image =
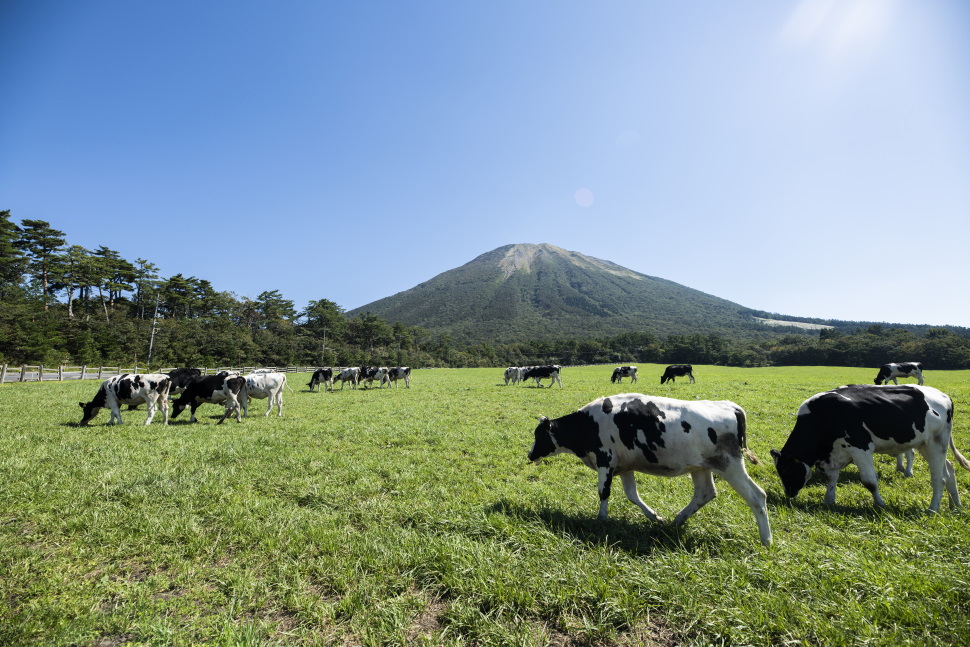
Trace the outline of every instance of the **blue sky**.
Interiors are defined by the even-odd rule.
[[[163,275],[194,275],[243,297],[277,289],[298,308],[323,297],[351,309],[411,287],[505,243],[550,243],[759,309],[799,316],[970,326],[970,5],[960,0],[613,1],[362,2],[211,0],[150,3],[121,0],[4,0],[0,10],[0,209],[11,209],[14,220],[41,219],[66,232],[69,242],[155,262]]]

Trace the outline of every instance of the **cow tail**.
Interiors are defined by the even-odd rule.
[[[952,434],[951,433],[950,440],[950,447],[954,455],[959,464],[966,470],[970,471],[970,460],[969,460],[961,454],[955,445]]]
[[[736,407],[735,412],[737,422],[738,434],[738,440],[741,447],[743,455],[753,464],[757,465],[762,463],[753,452],[748,449],[746,439],[746,415],[743,409]]]

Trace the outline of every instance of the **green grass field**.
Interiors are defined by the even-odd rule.
[[[501,369],[415,370],[412,388],[308,393],[306,374],[291,374],[282,418],[264,418],[265,400],[253,403],[248,420],[215,425],[222,408],[204,404],[199,423],[144,424],[145,410],[124,414],[125,425],[110,427],[106,410],[88,427],[79,427],[79,401],[92,399],[97,381],[0,385],[0,644],[5,645],[712,645],[970,645],[970,530],[966,511],[925,514],[931,493],[925,461],[918,457],[912,480],[896,474],[892,456],[877,458],[885,510],[875,510],[852,465],[843,474],[835,507],[823,506],[824,482],[818,477],[792,502],[785,499],[768,453],[787,439],[799,402],[816,393],[845,383],[871,383],[876,369],[696,367],[697,384],[658,385],[662,366],[641,365],[639,384],[610,385],[611,366],[565,368],[562,388],[502,387]],[[602,395],[632,391],[685,399],[732,399],[747,410],[749,447],[764,461],[747,469],[767,493],[775,545],[762,548],[752,514],[738,495],[723,482],[718,497],[678,529],[651,523],[614,487],[610,521],[597,523],[596,474],[570,455],[553,457],[536,466],[526,461],[538,415],[561,416]],[[970,371],[926,371],[927,384],[949,393],[956,403],[956,446],[970,455]],[[641,497],[660,514],[670,518],[691,499],[691,480],[638,476]],[[970,474],[957,467],[960,492],[970,506]]]

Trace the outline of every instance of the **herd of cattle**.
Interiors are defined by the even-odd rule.
[[[598,398],[573,413],[554,419],[540,417],[528,459],[533,462],[560,453],[572,453],[599,475],[600,518],[606,518],[612,480],[619,475],[626,497],[654,522],[663,520],[640,499],[633,474],[637,472],[669,477],[690,473],[695,491],[691,500],[675,517],[674,524],[682,523],[717,495],[713,475],[721,477],[743,498],[753,512],[763,545],[772,544],[765,492],[747,474],[743,461],[760,462],[747,448],[746,412],[731,401],[690,401],[631,393]],[[954,407],[948,395],[925,385],[919,362],[882,365],[873,385],[846,385],[809,397],[799,407],[794,427],[782,449],[770,451],[786,496],[793,498],[806,486],[817,467],[829,478],[824,503],[833,504],[840,471],[852,462],[857,466],[861,482],[872,494],[875,506],[885,505],[878,488],[874,454],[897,455],[897,469],[911,477],[913,451],[918,451],[928,463],[933,494],[928,511],[938,512],[945,489],[952,508],[961,506],[954,468],[946,456],[950,451],[964,469],[970,470],[970,462],[957,450],[952,437]],[[103,407],[111,409],[110,423],[121,422],[120,405],[148,404],[147,426],[160,408],[167,425],[170,395],[180,396],[172,404],[172,419],[189,407],[193,423],[196,410],[203,403],[223,404],[225,412],[219,423],[234,413],[238,422],[248,413],[248,398],[269,399],[268,417],[275,405],[281,417],[286,374],[264,369],[245,375],[226,371],[206,377],[197,369],[177,369],[169,373],[115,376],[103,382],[91,403],[79,403],[84,412],[81,424],[88,424]],[[362,383],[394,384],[401,379],[410,388],[410,367],[356,367],[315,370],[309,385],[311,392],[322,384],[331,392],[337,379],[355,388]],[[507,368],[504,375],[506,385],[547,378],[562,385],[559,365]],[[661,382],[686,375],[694,382],[691,365],[673,365],[666,368]],[[617,384],[626,376],[637,382],[637,367],[627,366],[615,368],[610,381]],[[898,385],[897,377],[917,378],[919,385]],[[902,467],[902,456],[909,458],[905,471]]]

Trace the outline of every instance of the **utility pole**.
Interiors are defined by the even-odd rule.
[[[153,349],[153,343],[157,328],[157,324],[159,300],[159,295],[156,295],[156,300],[155,309],[152,322],[152,327],[150,339],[150,343],[147,362],[150,367],[152,357]]]

